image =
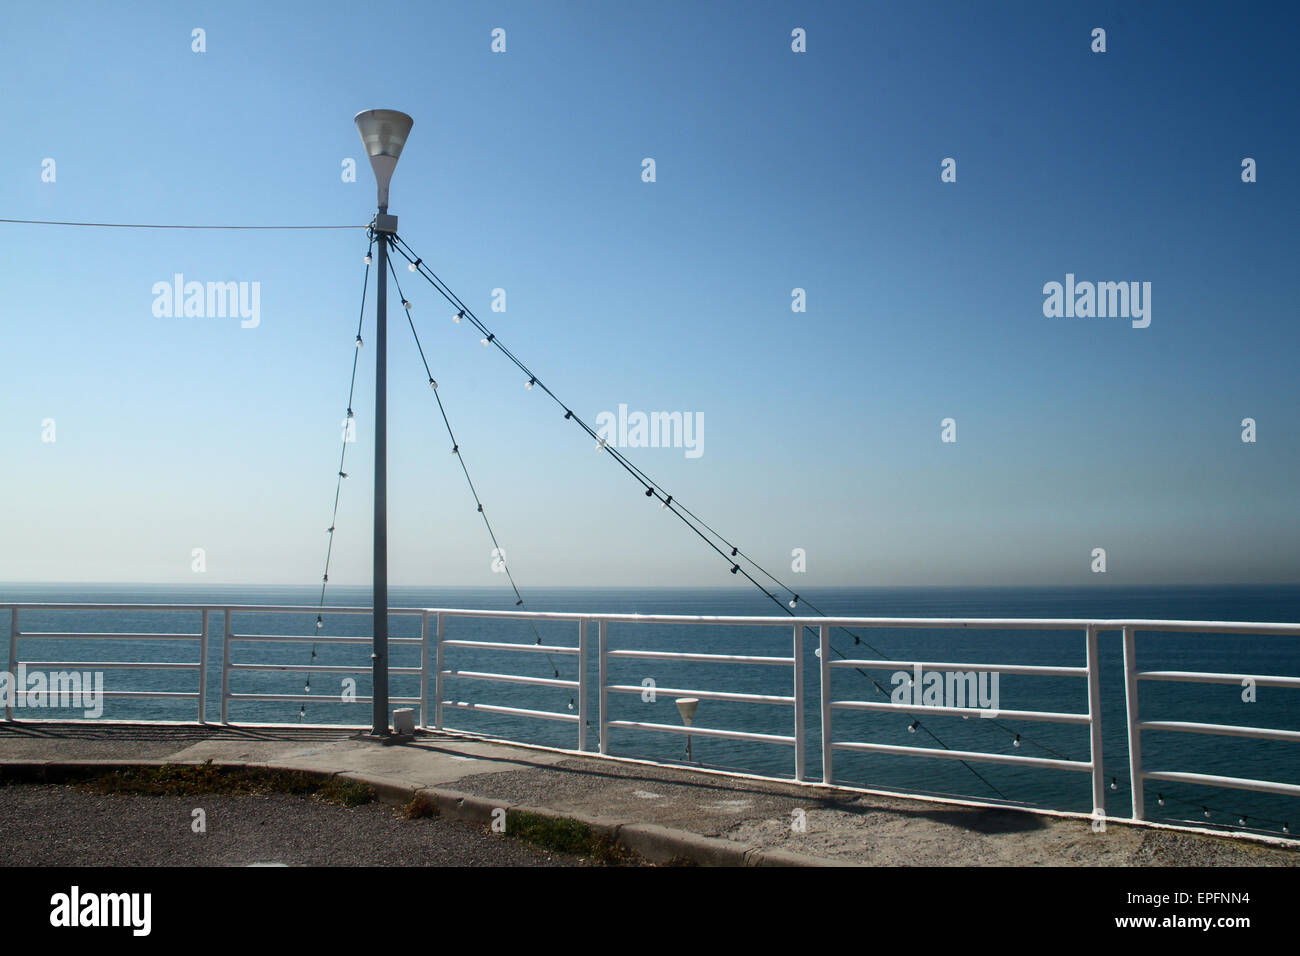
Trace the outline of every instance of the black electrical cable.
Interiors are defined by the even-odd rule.
[[[226,230],[316,230],[367,229],[369,224],[355,225],[205,225],[109,223],[12,219],[0,219],[0,223],[49,225],[82,227],[150,229]]]

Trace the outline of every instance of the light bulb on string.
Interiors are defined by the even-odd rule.
[[[530,378],[530,380],[526,383],[524,387],[528,390],[532,390],[536,384],[536,378]]]
[[[422,260],[418,258],[415,261],[408,264],[408,270],[411,272],[417,272],[417,267],[421,264]]]
[[[908,727],[908,732],[915,734],[919,725],[918,721],[914,720]]]
[[[372,263],[372,257],[368,252],[364,257],[364,262],[368,265]]]
[[[1157,801],[1159,806],[1164,807],[1165,805],[1165,800],[1162,794],[1160,794]]]
[[[466,313],[462,310],[453,316],[453,322],[459,324]]]
[[[480,343],[483,347],[487,347],[495,338],[494,334],[489,334],[487,337],[481,338]]]
[[[410,301],[403,299],[401,303],[404,309],[405,309],[409,312],[412,308],[412,304]]]
[[[355,341],[355,346],[358,350],[363,347],[363,341],[362,337],[358,334]]]
[[[1118,790],[1117,779],[1113,776],[1110,786],[1110,790],[1114,791]]]
[[[797,605],[799,599],[799,595],[795,594],[790,602],[788,602],[790,608],[795,609]]]
[[[1207,807],[1203,807],[1203,814],[1206,819],[1211,819],[1211,812]]]
[[[1012,743],[1014,747],[1019,748],[1021,745],[1021,736],[1018,734],[1016,734]]]

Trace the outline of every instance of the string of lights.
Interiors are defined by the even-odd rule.
[[[354,346],[348,398],[342,438],[342,444],[336,481],[336,487],[330,524],[327,530],[327,550],[322,578],[315,629],[317,635],[321,634],[324,626],[323,611],[343,480],[348,477],[344,469],[347,449],[354,435],[354,416],[352,405],[354,396],[360,353],[363,346],[362,331],[371,260],[374,239],[372,234],[365,258],[366,264],[361,306]],[[318,645],[314,642],[311,647],[310,664],[317,660]],[[311,691],[311,674],[309,670],[305,683],[304,693],[309,695]],[[306,715],[305,702],[300,706],[299,723],[303,721]]]
[[[1230,819],[1236,817],[1238,827],[1258,830],[1262,827],[1279,829],[1283,835],[1290,836],[1289,821],[1253,815],[1248,815],[1205,803],[1204,801],[1190,800],[1157,791],[1157,806],[1164,808],[1171,801],[1180,805],[1192,808],[1207,821],[1213,819],[1216,815]],[[1117,789],[1117,781],[1112,777],[1111,789]]]
[[[674,505],[673,496],[633,465],[568,406],[530,369],[503,344],[472,311],[423,261],[400,237],[395,235],[393,246],[408,262],[408,269],[421,275],[458,310],[452,321],[459,323],[466,319],[484,336],[479,340],[482,346],[494,345],[526,376],[525,389],[539,388],[565,411],[564,419],[576,422],[596,443],[597,451],[605,451],[642,485],[646,497],[656,497],[663,507],[674,514],[712,549],[731,564],[730,573],[742,575],[789,615],[794,616],[793,608],[774,595],[737,562],[729,559],[739,556],[739,549],[733,546],[730,556],[703,532],[696,524]],[[932,731],[913,716],[909,732],[922,731],[944,749],[952,749]],[[1008,798],[982,774],[962,759],[961,764],[1002,799]],[[860,668],[853,668],[888,699],[891,695],[878,681]],[[842,659],[848,658],[833,646],[832,651]],[[747,563],[760,567],[752,558],[747,558]],[[775,579],[772,575],[764,571],[768,578]],[[797,604],[797,596],[790,604]]]
[[[475,485],[472,480],[459,443],[450,422],[436,381],[431,370],[411,314],[412,305],[403,292],[397,273],[390,257],[388,264],[413,336],[431,390],[435,399],[452,445],[452,453],[457,458],[476,506],[477,513],[481,516],[494,549],[493,553],[507,577],[516,599],[515,606],[522,607],[525,603],[508,564],[505,552],[500,546]],[[550,654],[546,652],[544,656],[556,679],[560,679],[560,672]],[[529,623],[533,631],[536,644],[541,645],[542,639],[531,619]],[[568,707],[572,711],[576,704],[571,696]]]

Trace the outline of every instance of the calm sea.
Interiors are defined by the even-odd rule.
[[[1121,589],[828,589],[811,596],[824,613],[851,616],[1131,618],[1300,622],[1300,586]],[[1087,812],[1091,804],[1088,774],[1056,770],[836,752],[836,778],[840,782],[982,798],[998,798]],[[905,716],[836,711],[836,739],[931,746],[1041,756],[1087,759],[1087,727],[997,720],[928,717],[916,733]],[[981,632],[882,629],[856,632],[874,651],[838,630],[831,644],[849,657],[1081,666],[1085,662],[1082,632],[1022,631]],[[1300,783],[1300,749],[1296,744],[1181,733],[1146,733],[1143,742],[1146,767]],[[1139,634],[1139,667],[1300,676],[1300,637]],[[1142,682],[1141,717],[1300,729],[1300,696],[1293,690],[1260,688],[1255,702],[1243,702],[1240,686]],[[761,593],[726,589],[564,589],[532,590],[530,610],[740,615],[780,613]],[[316,604],[312,588],[43,585],[0,585],[0,602]],[[1232,825],[1245,814],[1248,827],[1278,831],[1284,823],[1300,823],[1300,801],[1287,797],[1177,784],[1148,786],[1148,816]],[[793,692],[788,668],[615,659],[610,662],[610,683],[789,696]],[[616,625],[610,626],[610,648],[789,655],[791,628]],[[1107,793],[1108,813],[1129,815],[1129,792],[1120,636],[1101,634],[1104,765],[1118,788]],[[24,612],[21,630],[194,632],[198,614]],[[193,660],[194,645],[151,642],[115,643],[23,640],[20,656],[26,660]],[[1086,684],[1082,678],[1001,675],[998,702],[1003,710],[1086,711]],[[793,747],[695,737],[692,757],[707,766],[789,777],[793,772]],[[576,747],[575,724],[446,709],[444,726],[550,746]],[[446,698],[569,713],[573,695],[565,689],[460,679],[447,681]],[[450,668],[576,679],[576,658],[447,648],[446,664]],[[695,721],[700,726],[779,734],[794,732],[790,706],[703,700]],[[577,624],[453,620],[448,623],[447,638],[577,645]],[[513,596],[500,590],[393,588],[392,606],[513,609]],[[341,676],[314,674],[307,722],[368,725],[369,704],[344,703]],[[615,729],[610,750],[619,755],[684,761],[685,740],[675,735]],[[681,723],[671,696],[610,694],[610,718],[673,724]],[[804,632],[809,778],[820,776],[817,638]],[[107,700],[104,719],[195,719],[192,702]],[[234,616],[235,634],[313,634],[314,616],[249,613]],[[195,689],[191,674],[107,670],[108,690]],[[232,692],[303,693],[306,676],[283,671],[232,674]],[[308,664],[312,645],[234,644],[236,663]],[[231,703],[232,721],[293,722],[299,719],[298,703]],[[853,669],[836,669],[832,688],[837,699],[884,700],[872,683]],[[214,620],[207,691],[209,720],[219,715],[221,630]],[[367,666],[368,646],[319,647],[317,664]],[[323,636],[369,635],[367,617],[327,617]],[[370,598],[365,588],[334,587],[329,604],[365,606]],[[418,696],[418,677],[393,675],[392,696]],[[390,666],[419,666],[416,647],[393,647]],[[418,636],[418,619],[395,618],[391,636]],[[0,635],[7,655],[9,615],[0,615]],[[875,680],[891,691],[891,671],[873,671]],[[594,693],[588,747],[597,746]],[[369,678],[356,675],[356,694],[370,694]],[[596,678],[593,635],[589,677]],[[80,716],[44,710],[42,717]]]

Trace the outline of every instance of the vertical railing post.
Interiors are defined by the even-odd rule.
[[[1093,814],[1105,814],[1105,789],[1101,719],[1101,696],[1097,628],[1094,623],[1086,626],[1086,658],[1088,678],[1090,746],[1090,756],[1092,767],[1092,800]]]
[[[1132,819],[1145,820],[1144,782],[1142,772],[1140,717],[1135,639],[1135,629],[1129,624],[1123,628],[1123,657],[1124,661],[1129,763],[1132,801]]]
[[[443,700],[444,692],[443,688],[444,654],[443,643],[445,636],[445,615],[440,611],[436,617],[435,640],[435,660],[434,667],[435,679],[434,722],[435,730],[440,732],[443,728]]]
[[[579,622],[578,667],[578,751],[586,750],[586,735],[588,704],[588,682],[587,678],[588,644],[588,621],[584,619]]]
[[[17,682],[17,648],[19,633],[19,609],[15,607],[11,609],[8,663],[8,671],[13,681]],[[15,693],[7,699],[5,707],[5,721],[13,721],[13,710],[12,705],[17,696],[17,687],[15,683]]]
[[[222,665],[221,696],[220,708],[221,714],[221,724],[228,725],[229,683],[231,656],[231,642],[232,634],[230,609],[225,609],[224,616],[223,661]]]
[[[206,724],[206,689],[208,666],[209,609],[205,608],[202,612],[200,643],[198,706],[198,724]]]
[[[792,659],[793,677],[795,757],[794,780],[803,781],[806,775],[805,702],[805,686],[803,664],[803,625],[794,625],[793,630]]]
[[[820,702],[822,761],[822,781],[828,786],[833,784],[831,682],[830,653],[830,627],[824,624],[819,629],[820,687]]]
[[[428,668],[429,662],[429,610],[423,610],[421,617],[421,648],[420,683],[419,728],[427,729]]]
[[[607,621],[601,619],[598,624],[598,670],[599,692],[599,738],[598,745],[600,754],[608,754],[608,712],[607,635]]]

